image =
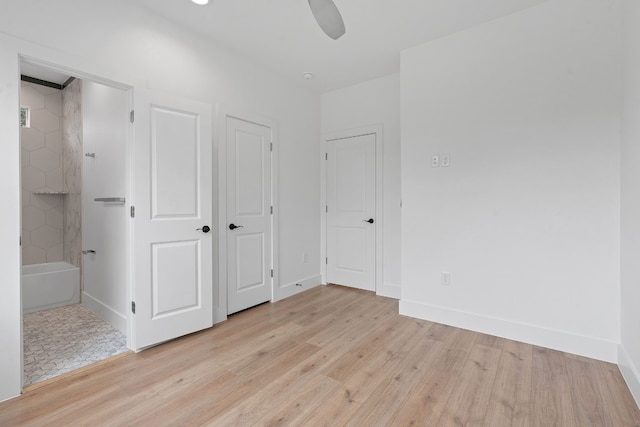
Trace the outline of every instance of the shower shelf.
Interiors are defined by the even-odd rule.
[[[39,195],[68,195],[69,193],[65,191],[33,191],[32,194]]]

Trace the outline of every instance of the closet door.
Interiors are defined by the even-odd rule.
[[[376,264],[376,230],[377,224],[375,218],[376,198],[376,178],[375,174],[376,134],[369,134],[327,141],[327,282],[374,291],[376,290],[375,274]]]
[[[232,117],[226,117],[227,132],[226,141],[227,163],[227,290],[228,315],[254,306],[272,299],[272,287],[271,270],[272,266],[271,191],[271,128]]]

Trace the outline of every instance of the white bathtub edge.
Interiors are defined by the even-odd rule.
[[[126,335],[127,323],[126,318],[127,317],[83,291],[82,294],[82,305],[107,322],[122,333]]]
[[[24,276],[36,276],[36,275],[52,273],[79,270],[79,267],[77,267],[72,264],[62,261],[56,261],[58,262],[53,262],[34,264],[29,264],[21,266],[21,274]]]
[[[26,265],[21,267],[21,289],[23,314],[25,314],[80,303],[80,269],[66,262],[47,263]]]

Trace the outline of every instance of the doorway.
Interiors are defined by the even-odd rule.
[[[376,292],[382,281],[383,216],[382,211],[382,126],[340,131],[323,137],[325,149],[323,155],[323,207],[322,216],[325,283],[338,284]]]
[[[17,52],[14,71],[22,71],[31,66],[88,80],[123,91],[127,97],[126,125],[127,131],[124,204],[117,194],[101,194],[92,201],[106,208],[123,208],[126,216],[125,245],[120,254],[125,260],[125,292],[123,315],[125,319],[127,348],[139,350],[212,326],[213,287],[212,248],[217,239],[210,231],[217,205],[212,195],[213,147],[211,135],[211,105],[148,88],[139,80],[128,78],[96,64],[90,68],[105,74],[89,74],[78,70],[88,64],[73,57],[65,58],[78,68],[69,68],[34,59],[39,50],[30,54]],[[11,378],[4,384],[11,394],[23,386],[22,360],[24,355],[23,332],[20,324],[16,324],[14,341],[9,349]],[[21,324],[24,317],[20,305],[24,280],[19,278],[21,287],[11,288],[16,305],[11,307]],[[19,124],[16,120],[7,134],[16,144],[12,152],[19,153]],[[20,93],[12,88],[3,99],[10,102],[13,112],[20,101]],[[96,249],[80,247],[83,256],[99,255]],[[8,69],[5,75],[17,79],[15,87],[19,89],[19,77]],[[13,260],[19,272],[20,257],[14,256]],[[116,229],[104,227],[105,233],[117,233]],[[65,194],[45,194],[63,199]],[[171,267],[176,265],[180,267],[179,275]],[[80,157],[93,157],[79,151]],[[48,57],[57,57],[55,52],[49,52]],[[18,221],[17,236],[22,221]]]
[[[116,88],[74,76],[24,59],[21,63],[21,98],[22,235],[22,269],[33,272],[28,281],[23,274],[23,322],[24,386],[29,385],[103,359],[127,350],[126,325],[126,278],[127,228],[124,202],[127,189],[126,151],[129,131],[128,127],[129,93],[123,88]]]

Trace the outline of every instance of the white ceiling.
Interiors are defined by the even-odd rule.
[[[302,80],[303,72],[312,72],[315,77],[306,83],[319,92],[329,91],[399,71],[401,50],[405,49],[538,4],[548,0],[334,0],[343,15],[347,31],[343,37],[335,41],[326,36],[318,27],[310,11],[307,0],[212,0],[208,6],[197,6],[189,0],[133,0],[153,12],[210,38],[280,73]]]

